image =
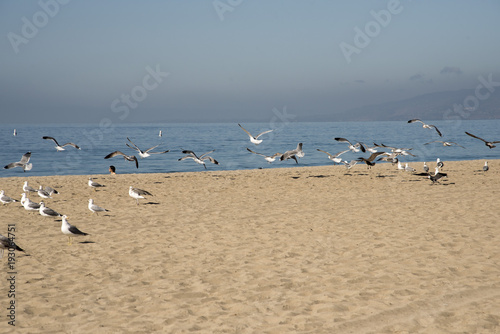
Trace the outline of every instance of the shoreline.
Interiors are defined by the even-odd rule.
[[[363,164],[348,171],[342,166],[292,167],[248,170],[139,174],[96,175],[94,180],[106,186],[95,191],[87,185],[88,175],[25,177],[33,188],[47,184],[61,192],[44,201],[48,207],[68,216],[68,222],[90,235],[76,238],[71,246],[61,231],[61,219],[45,217],[26,211],[17,202],[0,206],[1,234],[5,235],[9,224],[15,225],[15,242],[30,255],[16,252],[16,328],[19,333],[157,332],[246,333],[401,333],[500,332],[500,209],[497,202],[500,189],[500,161],[489,159],[490,171],[482,172],[483,160],[445,162],[444,171],[449,176],[433,186],[428,178],[400,171],[390,164],[378,164],[370,170]],[[2,187],[8,196],[19,198],[24,179],[2,178]],[[127,194],[130,185],[152,192],[138,204]],[[89,197],[110,212],[91,214],[87,207]],[[4,279],[8,279],[7,256],[3,255]],[[0,328],[10,328],[4,316]],[[423,163],[411,163],[420,172]],[[30,194],[32,201],[39,201],[38,195]],[[0,306],[7,308],[9,300],[4,300]],[[428,165],[433,171],[435,162]]]

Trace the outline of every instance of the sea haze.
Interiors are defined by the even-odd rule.
[[[434,130],[422,128],[420,123],[409,124],[405,121],[371,122],[332,122],[246,123],[242,125],[254,135],[269,129],[275,130],[261,137],[264,141],[259,145],[250,144],[248,136],[236,123],[196,124],[118,124],[107,128],[86,124],[31,125],[5,124],[0,126],[0,157],[2,166],[19,160],[24,153],[31,151],[32,170],[25,172],[20,168],[0,171],[1,177],[24,176],[81,175],[106,174],[110,165],[114,165],[119,173],[162,173],[204,171],[204,167],[191,160],[178,161],[183,155],[181,150],[191,150],[200,155],[215,149],[210,155],[221,163],[217,166],[207,162],[207,170],[213,171],[304,166],[320,166],[333,164],[320,149],[334,154],[346,149],[348,145],[334,141],[333,137],[343,137],[353,141],[361,141],[370,146],[375,143],[398,147],[413,148],[412,152],[416,157],[407,156],[401,158],[401,162],[434,161],[439,157],[442,161],[459,160],[487,160],[500,158],[500,148],[489,149],[480,141],[465,135],[467,131],[491,141],[500,139],[500,120],[457,120],[453,121],[430,121],[444,133],[441,139]],[[136,152],[126,146],[128,137],[143,150],[155,145],[160,144],[154,151],[170,150],[170,152],[139,160],[139,168],[119,156],[105,161],[105,155],[117,150],[137,156]],[[303,143],[304,156],[297,165],[293,160],[268,163],[261,157],[248,152],[246,148],[269,155],[294,149],[299,142]],[[56,152],[53,141],[43,140],[42,136],[54,136],[60,143],[73,142],[82,147],[81,151],[67,145],[66,151]],[[369,153],[356,153],[348,152],[341,157],[348,161],[362,157],[368,157]],[[435,140],[443,140],[455,142],[465,147],[444,147],[441,143],[423,144]],[[420,164],[413,163],[414,168],[420,169]],[[366,168],[363,164],[354,168]],[[15,128],[18,136],[12,135]],[[162,137],[157,136],[162,129]]]

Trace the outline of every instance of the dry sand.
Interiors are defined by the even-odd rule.
[[[61,192],[45,202],[47,206],[69,216],[69,222],[91,235],[76,239],[71,246],[60,230],[61,221],[25,211],[18,203],[1,206],[1,234],[7,235],[7,223],[16,224],[16,242],[31,255],[16,254],[16,332],[21,333],[456,333],[500,333],[500,160],[490,161],[490,172],[481,171],[483,161],[444,162],[449,178],[434,186],[424,177],[398,171],[390,164],[379,164],[369,171],[364,164],[355,166],[349,173],[341,166],[166,174],[96,175],[94,180],[107,186],[96,191],[87,186],[88,176],[27,177],[1,178],[0,182],[7,195],[19,198],[24,179],[33,186],[50,185]],[[7,259],[5,255],[1,261],[4,268],[0,293],[1,313],[0,332],[8,332],[8,274]],[[154,195],[138,204],[127,194],[130,184],[149,191]],[[92,216],[87,207],[89,197],[110,212]],[[29,198],[40,201],[35,193]]]

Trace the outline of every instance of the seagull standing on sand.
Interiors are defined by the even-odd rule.
[[[93,181],[92,177],[89,177],[88,184],[88,185],[94,189],[95,192],[96,190],[96,188],[102,187],[106,187],[104,185],[100,184],[97,182]]]
[[[483,167],[483,171],[485,172],[489,170],[488,162],[486,160],[485,163]]]
[[[96,213],[98,216],[98,212],[108,212],[109,210],[103,208],[95,204],[94,205],[93,199],[89,199],[89,203],[88,206],[89,210],[93,213]]]
[[[258,153],[254,151],[250,150],[252,149],[247,148],[248,151],[257,155],[263,156],[266,161],[270,163],[274,162],[276,158],[282,156],[282,154],[278,152],[270,156],[268,156],[264,154]]]
[[[50,193],[43,189],[41,185],[40,185],[39,189],[37,191],[38,195],[43,198],[50,199],[51,197]]]
[[[479,137],[468,132],[464,132],[468,135],[472,137],[480,140],[484,142],[486,146],[490,148],[491,149],[495,147],[497,147],[493,144],[500,143],[500,141],[487,141]]]
[[[28,193],[31,192],[37,192],[37,190],[28,185],[28,181],[25,181],[23,185],[23,191]]]
[[[344,138],[340,137],[336,137],[333,139],[339,142],[344,142],[348,143],[349,147],[349,149],[353,152],[359,152],[360,148],[363,153],[367,151],[366,150],[362,143],[356,142],[358,143],[353,144],[348,140]]]
[[[25,252],[24,250],[17,245],[10,239],[2,235],[0,235],[0,258],[3,257],[4,250],[8,250],[11,248],[15,249],[13,250]]]
[[[139,156],[142,158],[144,158],[148,157],[152,154],[163,154],[168,152],[171,150],[168,150],[160,152],[151,152],[151,150],[152,150],[160,145],[160,144],[154,146],[144,151],[142,150],[136,145],[127,137],[127,139],[133,146],[134,147],[131,146],[127,143],[126,145],[130,148],[137,151]]]
[[[405,166],[404,170],[407,171],[411,172],[415,172],[416,170],[416,169],[408,165],[408,163],[406,163]]]
[[[256,136],[254,136],[248,131],[244,128],[243,128],[241,124],[238,123],[238,124],[243,131],[246,132],[249,137],[251,142],[256,145],[258,145],[264,140],[258,138],[264,134],[274,131],[272,130],[268,130],[260,133]]]
[[[419,119],[412,119],[407,122],[410,123],[418,122],[422,123],[424,129],[425,128],[430,129],[434,129],[438,134],[441,138],[442,136],[442,134],[436,126],[429,124],[424,123],[424,122]]]
[[[138,161],[135,155],[127,155],[123,153],[120,151],[115,151],[105,156],[104,159],[108,159],[116,156],[119,155],[123,156],[125,160],[130,161],[134,161],[137,169],[139,166]]]
[[[40,207],[40,204],[32,201],[26,196],[26,193],[23,193],[21,202],[26,211],[39,211]]]
[[[201,164],[207,169],[206,165],[205,164],[205,160],[208,160],[214,164],[219,165],[219,162],[210,156],[207,155],[209,154],[215,151],[216,150],[209,151],[198,157],[193,151],[187,150],[183,150],[182,153],[187,155],[179,159],[178,160],[178,161],[182,161],[186,159],[193,159],[196,163]]]
[[[66,143],[62,145],[59,145],[59,144],[55,138],[48,136],[43,136],[42,139],[48,140],[52,140],[56,145],[55,147],[57,151],[63,151],[66,149],[63,147],[67,146],[71,146],[79,150],[81,150],[81,148],[77,145],[71,142]]]
[[[7,204],[15,202],[19,202],[18,201],[6,195],[5,194],[4,190],[1,190],[0,193],[0,203],[1,201],[4,205]]]
[[[305,154],[302,149],[303,144],[299,142],[296,148],[297,149],[287,151],[280,157],[280,161],[291,159],[294,159],[298,164],[297,157],[300,158],[301,158],[306,155]]]
[[[42,200],[40,203],[39,211],[40,215],[50,217],[57,217],[61,216],[61,214],[45,206],[45,204]]]
[[[138,199],[142,199],[146,198],[142,196],[146,195],[153,196],[150,192],[130,186],[129,190],[129,194],[132,198],[136,199],[136,203],[138,206],[139,202]]]
[[[88,235],[87,233],[80,231],[77,227],[70,224],[67,220],[67,216],[63,214],[62,219],[61,230],[63,234],[68,235],[68,245],[72,245],[72,237],[75,236],[84,236]]]
[[[21,167],[23,168],[23,172],[28,171],[32,169],[32,163],[29,163],[30,158],[31,156],[31,152],[26,152],[22,157],[20,161],[11,163],[5,166],[4,165],[4,169],[9,169],[17,167]]]
[[[427,164],[425,163],[427,162],[424,162],[423,169],[425,173],[428,173],[429,172],[429,168]]]
[[[441,158],[437,158],[436,162],[436,166],[440,169],[444,167],[444,163],[439,159]]]

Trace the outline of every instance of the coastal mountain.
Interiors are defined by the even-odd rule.
[[[411,98],[379,104],[365,106],[327,115],[321,115],[313,116],[303,121],[399,121],[417,118],[428,120],[438,120],[458,118],[474,120],[481,119],[500,119],[500,89],[497,89],[484,100],[480,100],[475,97],[476,93],[474,89],[463,89],[465,90],[450,91],[431,93],[421,95]],[[467,105],[474,107],[474,103],[478,103],[478,108],[467,108]],[[485,95],[490,92],[484,89],[479,92]],[[466,104],[465,108],[458,107],[463,105]]]

